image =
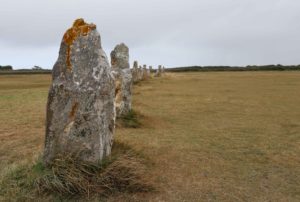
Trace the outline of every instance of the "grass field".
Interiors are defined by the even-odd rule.
[[[213,72],[191,73],[170,73],[162,78],[155,78],[141,83],[134,87],[133,106],[136,111],[143,115],[141,128],[117,128],[115,138],[119,142],[126,144],[143,154],[151,163],[149,174],[153,178],[157,191],[143,194],[121,194],[108,199],[112,201],[272,201],[300,201],[300,72]],[[48,88],[51,80],[50,75],[1,75],[0,83],[0,180],[11,170],[22,164],[34,161],[42,152],[44,139],[45,110]],[[8,195],[0,195],[0,200],[9,200],[9,197],[16,196],[21,193],[12,193]],[[0,189],[10,189],[10,187],[0,187]]]

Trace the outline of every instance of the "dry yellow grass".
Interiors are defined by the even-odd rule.
[[[51,79],[50,75],[0,75],[0,160],[1,162],[0,169],[9,164],[28,159],[31,159],[34,155],[39,153],[43,146],[46,103],[48,90]]]
[[[149,175],[153,176],[158,192],[146,194],[123,194],[110,198],[111,201],[129,200],[134,201],[248,201],[300,201],[300,195],[300,95],[300,72],[202,72],[198,73],[179,73],[169,74],[163,78],[155,78],[135,86],[133,100],[134,109],[143,115],[143,127],[135,129],[125,128],[118,128],[115,137],[118,141],[129,145],[143,154],[152,163]],[[5,172],[6,168],[24,161],[30,161],[42,152],[44,135],[45,109],[48,88],[50,81],[50,75],[41,75],[21,76],[0,76],[0,174]]]

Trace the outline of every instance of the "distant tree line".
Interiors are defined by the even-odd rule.
[[[9,65],[3,66],[0,65],[0,71],[8,71],[13,70],[13,67]]]
[[[296,70],[300,70],[300,65],[292,65],[286,66],[278,64],[279,65],[268,65],[258,66],[254,65],[242,66],[195,66],[183,67],[167,68],[166,71],[173,72],[179,72],[198,71],[277,71]]]
[[[39,66],[36,66],[32,67],[32,70],[43,70],[43,68]]]
[[[48,69],[43,69],[42,67],[38,66],[34,66],[30,69],[19,69],[13,70],[12,66],[8,65],[4,66],[0,66],[0,75],[4,75],[17,74],[51,74],[52,72],[52,70]]]

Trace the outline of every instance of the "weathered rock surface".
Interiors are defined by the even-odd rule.
[[[113,51],[111,53],[111,62],[113,74],[115,78],[115,84],[116,88],[115,91],[115,104],[117,117],[120,117],[127,114],[131,109],[132,83],[132,75],[131,71],[129,67],[129,48],[123,43],[118,45],[117,45]]]
[[[110,154],[112,145],[115,121],[114,102],[114,82],[109,64],[105,53],[102,49],[100,36],[94,24],[86,24],[83,19],[79,19],[74,22],[73,27],[67,30],[62,40],[58,59],[53,68],[52,81],[48,96],[46,124],[46,132],[44,156],[44,162],[47,166],[52,163],[54,159],[62,155],[67,155],[76,154],[82,161],[97,163]]]

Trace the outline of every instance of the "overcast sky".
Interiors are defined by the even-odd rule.
[[[60,42],[64,33],[71,25],[76,18],[84,18],[87,22],[96,24],[101,35],[103,48],[108,56],[116,44],[123,42],[130,47],[130,63],[137,59],[140,63],[156,66],[162,64],[168,67],[196,65],[215,65],[282,64],[300,64],[300,0],[0,0],[0,65],[11,65],[15,68],[30,68],[36,64],[45,68],[52,68],[58,56]]]

